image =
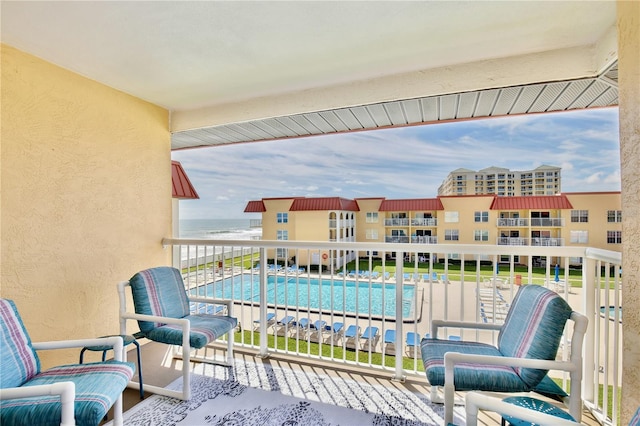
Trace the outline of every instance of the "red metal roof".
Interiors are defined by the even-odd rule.
[[[439,198],[432,199],[410,199],[388,200],[383,200],[378,211],[390,211],[394,212],[403,211],[424,211],[445,210]]]
[[[565,195],[551,195],[549,196],[522,196],[496,197],[493,202],[490,208],[492,210],[531,210],[535,209],[542,210],[565,209],[572,209],[573,207]]]
[[[325,211],[333,210],[340,211],[338,210],[347,211],[359,211],[358,205],[354,200],[337,197],[327,197],[325,198],[296,198],[291,205],[290,211],[316,211],[320,210]]]
[[[186,173],[178,161],[172,161],[172,197],[182,199],[200,199],[195,189],[191,183]]]
[[[266,211],[266,209],[263,201],[261,200],[257,200],[259,201],[249,201],[247,205],[244,210],[245,213],[261,213]]]

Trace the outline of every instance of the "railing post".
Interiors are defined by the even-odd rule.
[[[260,335],[259,342],[260,346],[259,353],[259,357],[268,357],[267,322],[267,261],[266,248],[263,247],[259,249],[260,256],[259,258],[260,272],[259,270],[260,282],[259,290],[260,292],[259,298],[260,304],[259,317],[260,323]]]
[[[395,366],[395,372],[392,380],[397,381],[404,381],[405,377],[403,374],[403,362],[402,349],[404,348],[403,325],[403,287],[403,274],[404,252],[397,252],[396,261],[396,272],[395,276],[396,286],[395,290],[396,298],[395,314],[396,326]]]
[[[598,368],[595,364],[594,348],[599,348],[595,341],[595,310],[596,260],[584,256],[582,268],[582,285],[583,311],[589,320],[588,327],[584,337],[583,354],[583,385],[582,394],[583,400],[594,401],[594,373],[598,375]]]

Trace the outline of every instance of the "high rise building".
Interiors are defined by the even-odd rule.
[[[490,167],[478,171],[462,168],[451,171],[438,190],[438,195],[486,195],[509,196],[550,195],[560,194],[561,190],[561,168],[553,166],[543,165],[532,170],[524,171],[512,171],[506,168]]]

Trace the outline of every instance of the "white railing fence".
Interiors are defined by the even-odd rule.
[[[603,424],[617,424],[622,360],[621,253],[582,247],[365,243],[233,240],[165,239],[162,244],[173,247],[173,264],[183,271],[188,291],[207,296],[230,299],[234,302],[233,315],[239,318],[241,332],[235,344],[257,350],[263,356],[280,353],[351,365],[360,365],[389,372],[394,380],[409,375],[424,375],[418,341],[429,333],[433,318],[463,321],[501,322],[519,285],[529,283],[547,286],[562,295],[572,307],[590,318],[584,349],[583,401]],[[472,332],[461,329],[447,329],[444,335],[452,338],[496,343],[496,332]],[[563,341],[559,356],[568,359],[569,341]]]

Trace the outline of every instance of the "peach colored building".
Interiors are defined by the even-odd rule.
[[[432,244],[483,244],[511,246],[587,246],[621,252],[622,232],[621,192],[584,192],[542,196],[499,197],[494,195],[439,196],[435,198],[389,200],[383,197],[347,199],[337,197],[309,198],[302,197],[282,198],[270,198],[249,202],[244,212],[262,213],[263,239],[267,240],[402,243],[425,244],[425,251],[416,254],[429,259]],[[320,259],[321,254],[311,254],[310,264],[328,266],[327,259]],[[277,254],[270,253],[268,257],[281,259],[288,257],[283,248]],[[298,252],[298,263],[305,263],[308,259],[305,252]],[[534,266],[543,265],[546,259],[533,258]],[[515,263],[527,263],[529,258],[516,256]],[[354,259],[355,253],[346,253],[348,260]],[[501,261],[508,262],[510,258],[506,255]],[[573,259],[572,263],[579,264],[581,259]],[[451,258],[460,259],[454,254]],[[437,259],[439,254],[433,253]]]

